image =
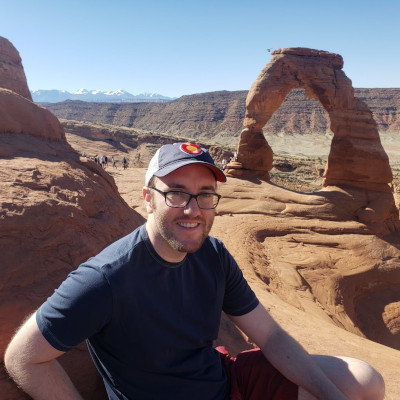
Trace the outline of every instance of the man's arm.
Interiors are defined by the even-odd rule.
[[[319,399],[330,400],[346,400],[348,399],[331,381],[318,366],[307,352],[290,336],[280,327],[260,303],[254,310],[249,313],[242,316],[230,316],[231,320],[247,335],[259,346],[265,357],[287,378]]]
[[[34,400],[82,400],[82,398],[72,383],[65,371],[56,359],[64,353],[56,349],[48,343],[41,333],[36,322],[36,314],[34,313],[24,324],[19,330],[10,343],[5,354],[5,365],[8,372],[20,388],[30,395]]]

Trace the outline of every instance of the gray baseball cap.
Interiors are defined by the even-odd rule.
[[[153,176],[162,177],[184,166],[191,164],[200,164],[209,168],[214,174],[217,181],[226,182],[226,176],[215,164],[213,159],[207,150],[196,144],[190,143],[175,143],[165,145],[158,149],[149,164],[145,179],[145,185],[147,186]]]

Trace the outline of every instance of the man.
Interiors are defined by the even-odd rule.
[[[234,260],[220,241],[209,236],[220,195],[216,193],[217,181],[224,182],[226,178],[205,149],[189,142],[162,146],[149,163],[143,195],[148,214],[147,223],[113,244],[72,272],[55,292],[22,327],[12,340],[6,352],[5,361],[7,369],[18,385],[35,399],[82,399],[55,358],[85,340],[95,364],[102,376],[110,399],[152,400],[247,400],[266,399],[381,400],[384,394],[383,379],[373,368],[359,360],[308,355],[297,342],[282,330],[256,298]],[[242,353],[234,360],[225,349],[213,349],[212,342],[217,337],[222,309],[261,349]]]

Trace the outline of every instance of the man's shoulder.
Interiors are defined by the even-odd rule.
[[[101,265],[117,263],[130,258],[137,247],[144,243],[145,239],[143,232],[143,229],[145,232],[144,226],[142,225],[123,237],[115,241],[105,248],[96,256],[91,260],[96,261]]]

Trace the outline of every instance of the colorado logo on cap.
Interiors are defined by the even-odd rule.
[[[193,143],[182,143],[179,148],[180,148],[180,150],[184,152],[184,153],[198,155],[203,153],[203,149],[198,145]]]
[[[180,150],[188,154],[198,155],[203,153],[203,151],[201,147],[195,144],[189,143],[182,143],[180,146]]]

